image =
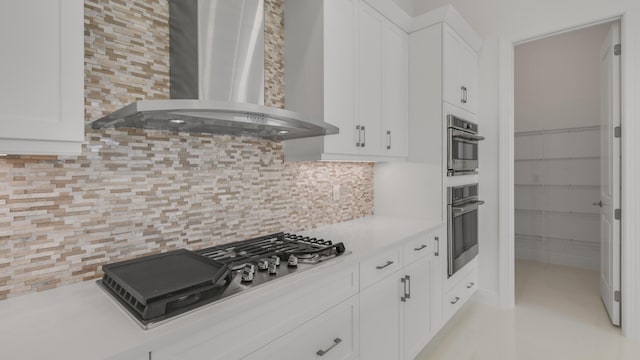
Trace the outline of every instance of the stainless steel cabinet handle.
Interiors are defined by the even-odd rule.
[[[401,301],[404,302],[408,299],[407,294],[407,282],[406,275],[404,278],[403,276],[400,280],[403,285],[403,296],[401,297]]]
[[[454,300],[453,299],[450,303],[452,304],[456,304],[460,299],[460,297],[455,297]]]
[[[391,131],[389,130],[387,131],[388,143],[387,148],[388,150],[391,149]]]
[[[391,261],[387,261],[386,264],[377,266],[376,265],[376,269],[381,270],[393,264],[395,262]]]
[[[330,347],[325,350],[319,350],[315,353],[319,356],[323,356],[326,354],[342,342],[342,339],[338,338],[333,339],[333,343]]]
[[[435,250],[434,256],[439,256],[439,237],[436,236],[434,239],[434,240],[436,243],[436,252]]]
[[[424,244],[419,247],[418,248],[414,248],[414,251],[420,251],[427,247],[428,246]]]
[[[593,205],[596,206],[602,207],[603,205],[602,201],[601,200],[598,202],[594,202]]]
[[[409,275],[406,275],[405,278],[406,278],[408,291],[407,290],[406,298],[409,299],[411,298],[411,279]]]
[[[361,145],[361,133],[360,126],[358,125],[356,125],[356,130],[358,135],[358,139],[356,143],[356,147],[360,147]]]
[[[366,140],[366,133],[365,126],[361,126],[362,134],[363,132],[363,137],[361,145],[361,147],[365,147],[366,145],[365,146]]]
[[[475,284],[474,282],[470,282],[466,287],[468,288],[472,288]]]
[[[461,86],[462,94],[461,103],[467,103],[467,88],[465,86]]]

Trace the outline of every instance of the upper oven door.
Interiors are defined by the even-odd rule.
[[[475,171],[478,167],[478,141],[484,139],[480,136],[453,128],[448,128],[448,140],[449,144],[448,155],[448,168],[449,172],[456,171]]]

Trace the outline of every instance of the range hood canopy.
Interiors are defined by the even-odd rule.
[[[164,130],[194,133],[207,133],[255,136],[272,140],[281,140],[320,136],[338,133],[338,128],[320,120],[307,118],[296,112],[264,106],[264,6],[262,0],[170,0],[170,74],[171,100],[145,100],[134,102],[90,124],[93,129],[118,128],[130,128]]]

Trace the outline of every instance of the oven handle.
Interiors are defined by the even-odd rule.
[[[460,138],[475,141],[480,141],[485,139],[483,136],[477,135],[471,133],[460,131],[454,131],[451,136],[454,138]]]
[[[474,202],[461,207],[453,206],[452,209],[453,215],[454,217],[460,215],[467,213],[474,210],[477,210],[478,206],[484,204],[484,201],[476,201]]]

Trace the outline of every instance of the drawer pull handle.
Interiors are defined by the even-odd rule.
[[[418,251],[422,250],[428,246],[426,245],[422,244],[424,245],[419,246],[421,247],[415,248],[414,247],[414,251]]]
[[[342,342],[342,339],[338,338],[335,338],[332,345],[328,348],[325,350],[319,350],[315,353],[319,356],[323,356],[326,354]]]
[[[476,284],[474,282],[470,282],[466,287],[470,289],[471,288]]]
[[[455,297],[454,300],[453,299],[450,303],[452,304],[456,304],[460,299],[460,297]]]
[[[376,267],[376,269],[381,270],[385,268],[386,268],[394,263],[393,261],[387,261],[385,265],[380,265]]]

